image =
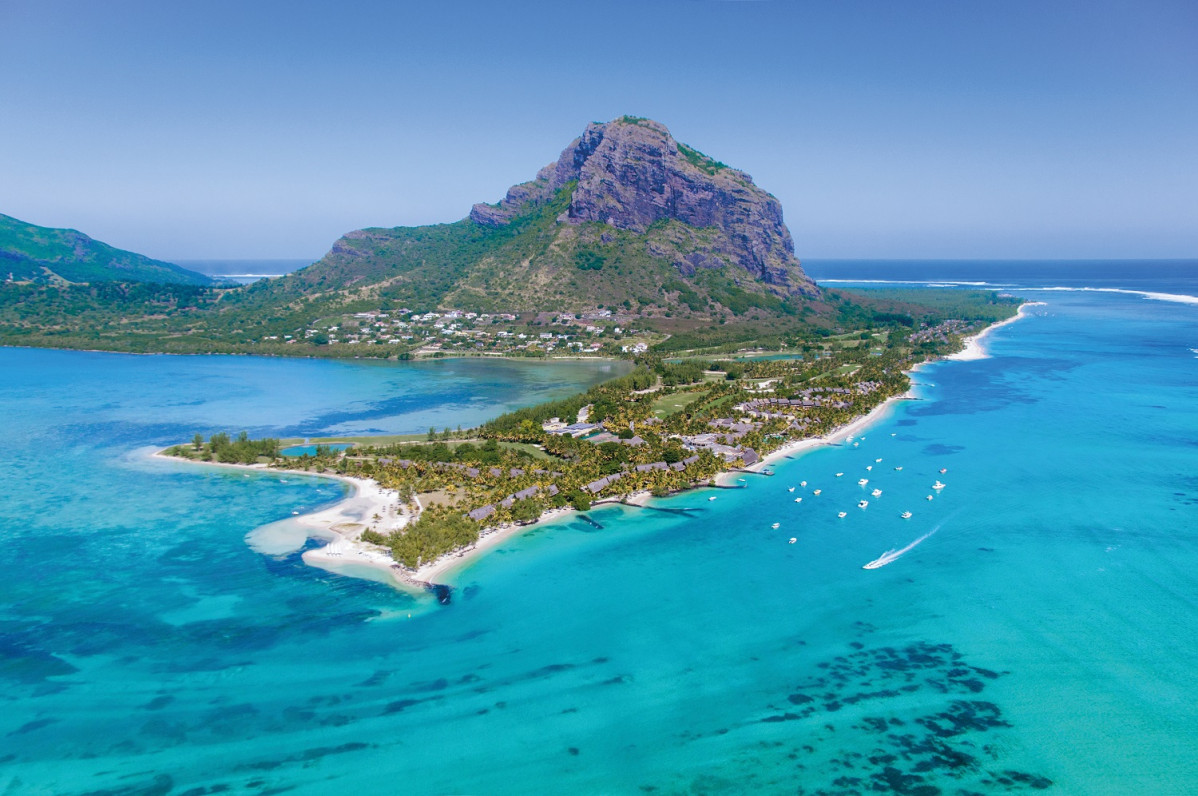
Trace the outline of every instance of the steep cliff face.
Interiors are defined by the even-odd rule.
[[[684,276],[693,276],[698,269],[737,267],[778,295],[818,295],[818,291],[803,271],[793,252],[793,242],[783,219],[781,206],[773,196],[755,186],[750,176],[678,143],[660,122],[632,117],[625,117],[606,123],[593,123],[563,151],[558,160],[542,169],[533,181],[513,186],[497,205],[475,204],[470,217],[477,224],[496,228],[508,224],[522,213],[553,200],[563,189],[570,188],[569,208],[556,219],[562,226],[593,222],[642,235],[658,222],[673,221],[704,230],[702,246],[675,247],[658,235],[646,242],[649,255],[669,261]]]

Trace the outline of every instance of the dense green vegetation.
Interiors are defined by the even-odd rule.
[[[876,302],[871,311],[883,322],[814,333],[802,339],[802,356],[771,359],[696,358],[671,362],[652,354],[641,356],[632,372],[591,388],[577,396],[507,413],[474,429],[438,432],[431,428],[426,440],[361,441],[346,452],[319,445],[315,455],[284,460],[287,467],[368,477],[395,491],[416,519],[397,531],[368,526],[360,538],[389,548],[395,560],[412,569],[475,541],[484,528],[535,521],[546,509],[567,506],[586,511],[596,499],[614,499],[640,491],[662,495],[704,483],[719,472],[769,453],[792,439],[821,435],[908,389],[907,370],[914,364],[959,349],[963,336],[1015,311],[1016,303],[984,293],[933,294],[927,307],[917,307],[899,293]],[[170,451],[190,459],[238,462],[278,460],[278,440],[250,441],[244,433],[233,439],[222,433]],[[571,422],[584,415],[591,426],[577,439],[546,421]],[[949,311],[965,317],[943,317]]]
[[[0,280],[11,275],[15,281],[31,281],[45,284],[57,282],[135,281],[206,285],[213,285],[213,280],[205,275],[131,252],[115,248],[74,230],[42,227],[0,214]]]
[[[682,143],[678,143],[677,148],[680,154],[694,166],[708,174],[713,175],[722,170],[730,168],[726,164],[716,160]]]
[[[224,432],[213,434],[206,443],[200,434],[196,433],[191,445],[180,445],[167,450],[170,455],[201,461],[224,463],[251,464],[275,460],[280,454],[280,442],[277,438],[250,439],[247,432],[242,431],[234,439]],[[332,449],[325,446],[325,456],[332,454]]]
[[[424,511],[417,521],[407,528],[403,533],[391,535],[384,540],[395,559],[410,568],[416,568],[422,563],[434,560],[445,552],[471,544],[478,539],[480,526],[462,515],[460,511],[435,507]]]

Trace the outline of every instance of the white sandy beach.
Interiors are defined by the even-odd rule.
[[[1043,304],[1043,302],[1026,302],[1020,306],[1016,315],[1003,321],[988,326],[977,334],[964,339],[965,346],[961,351],[943,358],[950,361],[972,361],[989,358],[989,354],[983,344],[986,337],[995,330],[1003,326],[1016,322],[1026,316],[1026,308]]]
[[[898,401],[915,399],[910,391],[888,399],[865,415],[837,428],[823,436],[794,441],[766,456],[759,463],[744,469],[756,472],[780,460],[822,445],[836,444],[851,436],[857,436],[868,427],[883,418]],[[985,337],[995,329],[1012,323],[1026,316],[1026,308],[1043,304],[1043,302],[1024,302],[1015,316],[988,326],[976,335],[966,338],[964,350],[936,361],[967,361],[983,359],[989,356],[982,344]],[[724,473],[717,477],[717,484],[732,485],[735,481],[736,471]],[[913,375],[930,362],[916,364],[907,372],[908,376]]]
[[[790,442],[766,456],[759,462],[744,469],[751,472],[759,472],[766,467],[781,460],[824,445],[834,445],[851,436],[855,436],[884,417],[888,413],[895,403],[901,400],[908,400],[913,397],[909,393],[899,396],[891,397],[868,413],[832,430],[823,436],[803,439]],[[738,471],[728,471],[717,476],[717,483],[725,486],[734,485],[738,476]]]
[[[190,462],[158,452],[150,455],[157,459],[183,464],[251,470],[276,475],[288,474],[337,480],[350,485],[352,494],[326,509],[269,523],[246,534],[247,544],[263,554],[280,555],[300,549],[309,537],[328,541],[325,546],[303,552],[304,563],[339,574],[379,581],[408,590],[420,590],[427,584],[448,579],[490,549],[542,523],[573,513],[571,506],[546,510],[537,520],[523,525],[507,524],[483,529],[477,542],[451,552],[412,571],[397,564],[385,550],[359,540],[362,532],[370,527],[385,535],[404,527],[418,516],[400,504],[398,493],[368,479],[298,470],[270,468],[261,464],[250,465]],[[914,398],[910,393],[888,399],[868,413],[822,436],[790,442],[746,470],[756,472],[778,461],[824,445],[833,445],[858,434],[886,416],[897,402]],[[965,349],[944,359],[958,361],[977,360],[987,356],[981,341],[993,330],[1024,317],[1026,308],[1041,302],[1028,302],[1020,307],[1018,314],[967,339]],[[600,499],[595,505],[619,503],[642,506],[652,497],[646,491],[627,496]],[[718,474],[716,484],[727,486],[737,484],[738,470]],[[914,374],[927,362],[919,364],[907,373]]]
[[[340,501],[319,511],[288,517],[252,530],[246,536],[247,544],[256,551],[268,555],[283,555],[301,548],[309,537],[328,542],[325,546],[303,552],[305,564],[348,576],[360,577],[410,589],[418,586],[387,552],[374,545],[359,541],[360,534],[369,527],[385,535],[402,528],[413,519],[411,512],[402,506],[397,491],[386,489],[370,479],[292,469],[270,468],[262,464],[250,465],[189,461],[157,452],[150,457],[177,464],[247,470],[278,476],[293,475],[337,480],[350,486],[352,492]]]

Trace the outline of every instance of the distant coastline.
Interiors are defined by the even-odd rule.
[[[154,459],[194,465],[237,469],[263,473],[314,476],[338,481],[349,486],[351,493],[330,507],[277,522],[302,525],[308,537],[326,540],[325,546],[303,552],[304,563],[339,574],[375,580],[412,592],[422,592],[437,586],[436,579],[449,578],[501,543],[543,523],[576,513],[570,506],[548,509],[533,521],[484,527],[475,542],[444,554],[412,570],[395,561],[383,548],[358,539],[367,526],[366,518],[379,517],[386,531],[400,530],[419,515],[401,510],[398,492],[384,488],[371,479],[255,464],[249,465],[190,461],[166,454],[164,450],[151,454]],[[899,401],[917,399],[911,392],[890,397],[866,413],[820,436],[791,441],[749,467],[724,470],[712,479],[713,484],[695,484],[692,489],[733,485],[739,471],[757,473],[779,461],[795,457],[819,447],[834,444],[862,432],[888,415]],[[964,339],[962,351],[916,365],[905,372],[908,376],[937,361],[970,361],[987,357],[983,342],[992,331],[1026,316],[1026,308],[1042,302],[1024,302],[1013,317],[989,325],[977,333]],[[643,505],[651,498],[647,491],[596,500],[595,506],[615,504]],[[250,533],[250,537],[262,530],[278,524],[273,522]]]

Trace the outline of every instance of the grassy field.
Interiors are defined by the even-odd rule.
[[[683,409],[706,395],[705,391],[699,392],[682,392],[664,396],[654,401],[652,408],[654,413],[659,417],[667,417]]]

